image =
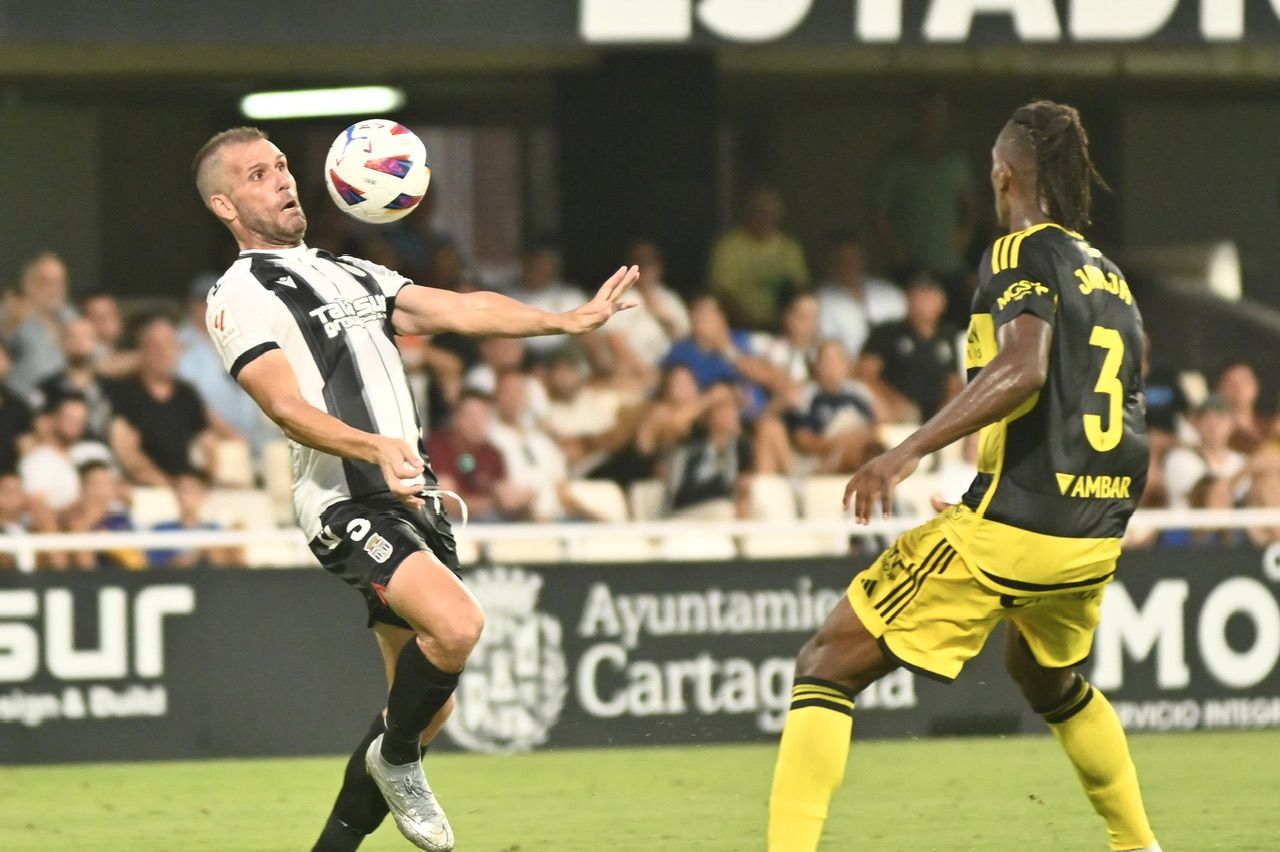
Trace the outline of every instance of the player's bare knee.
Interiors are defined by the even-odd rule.
[[[433,646],[442,654],[449,658],[464,661],[478,642],[483,630],[484,622],[483,612],[476,606],[465,611],[452,613],[449,618],[439,620],[431,625],[423,637],[426,642]]]
[[[1048,668],[1037,662],[1025,640],[1018,632],[1012,632],[1006,642],[1005,662],[1006,670],[1027,701],[1033,706],[1047,706],[1061,699],[1070,687],[1074,676],[1074,669]]]

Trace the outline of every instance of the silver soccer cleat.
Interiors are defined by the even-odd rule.
[[[420,849],[430,852],[450,852],[454,847],[454,836],[448,820],[426,780],[420,761],[401,766],[390,764],[381,755],[382,735],[372,742],[366,753],[365,764],[367,772],[379,788],[402,835]]]

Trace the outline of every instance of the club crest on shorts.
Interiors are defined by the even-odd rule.
[[[393,555],[393,547],[391,543],[377,533],[373,533],[368,538],[364,545],[364,551],[375,561],[381,564],[386,562]]]
[[[556,617],[536,610],[543,581],[538,574],[516,567],[490,567],[471,571],[466,583],[485,611],[485,629],[463,672],[458,689],[458,705],[443,731],[457,744],[472,751],[525,751],[545,743],[560,717],[568,691],[567,665],[562,646],[562,625]]]

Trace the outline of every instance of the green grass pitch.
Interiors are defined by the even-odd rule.
[[[773,746],[755,745],[550,752],[509,756],[437,755],[428,757],[428,774],[453,820],[460,852],[592,852],[659,849],[680,852],[761,851]],[[186,852],[190,850],[294,852],[309,849],[335,792],[342,759],[296,759],[0,768],[0,849],[10,852]],[[1048,737],[855,743],[846,784],[834,803],[824,849],[887,852],[931,850],[1105,852],[1105,830],[1084,799],[1064,758]],[[1166,852],[1280,851],[1280,731],[1139,735],[1131,737],[1150,812]],[[370,850],[409,850],[389,820],[362,848]]]

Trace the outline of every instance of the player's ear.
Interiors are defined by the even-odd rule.
[[[1001,159],[997,159],[993,166],[992,176],[994,187],[999,194],[1007,194],[1013,177],[1013,170],[1007,160]]]
[[[208,200],[208,207],[219,219],[225,222],[230,222],[238,218],[238,213],[231,199],[225,193],[213,193]]]

